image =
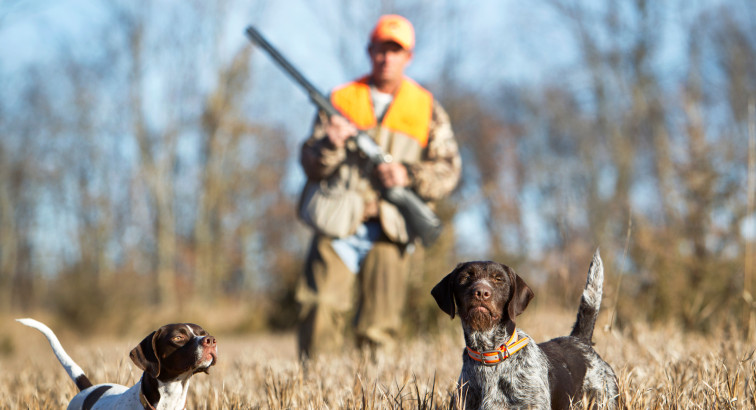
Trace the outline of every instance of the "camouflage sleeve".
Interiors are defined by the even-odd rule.
[[[324,125],[327,120],[327,115],[323,112],[319,112],[316,116],[310,137],[303,143],[300,154],[300,161],[307,178],[314,180],[321,180],[331,175],[346,158],[346,148],[335,148],[327,138]]]
[[[434,99],[432,117],[428,142],[421,162],[409,165],[408,169],[413,180],[412,186],[419,196],[428,201],[438,200],[448,195],[456,186],[459,180],[461,172],[461,159],[457,143],[452,130],[449,116],[440,104]]]

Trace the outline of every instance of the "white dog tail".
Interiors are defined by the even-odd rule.
[[[54,353],[66,371],[79,389],[80,391],[92,386],[92,384],[83,371],[65,351],[53,331],[44,324],[31,318],[15,319],[25,325],[36,329],[43,333],[48,340]]]
[[[581,299],[575,324],[570,336],[577,337],[591,344],[595,323],[598,316],[600,306],[602,298],[603,282],[604,278],[603,265],[598,249],[597,248],[590,265],[585,287]]]

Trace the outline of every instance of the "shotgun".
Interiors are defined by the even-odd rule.
[[[419,237],[425,246],[429,246],[434,243],[440,234],[442,227],[441,221],[428,205],[412,191],[403,187],[394,187],[382,190],[384,198],[393,204],[399,209],[405,220],[411,237]],[[264,49],[291,78],[304,88],[312,102],[329,116],[343,116],[331,103],[329,99],[313,85],[293,66],[252,26],[248,26],[246,30],[247,35],[250,40]],[[367,133],[360,131],[354,137],[357,147],[375,164],[387,163],[393,160],[392,156],[384,152]]]

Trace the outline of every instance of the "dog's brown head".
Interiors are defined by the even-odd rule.
[[[216,339],[198,325],[189,323],[165,325],[144,338],[130,353],[130,357],[137,366],[157,379],[165,381],[174,379],[183,374],[192,374],[200,372],[207,372],[208,368],[217,362],[217,344]]]
[[[479,331],[486,331],[497,325],[510,323],[514,325],[514,319],[524,311],[534,294],[525,282],[508,266],[493,262],[467,262],[460,264],[434,287],[431,292],[439,307],[453,319],[457,310],[462,322],[472,330]]]

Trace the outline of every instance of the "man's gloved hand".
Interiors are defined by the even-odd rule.
[[[389,163],[383,163],[376,166],[375,171],[380,181],[385,188],[401,187],[405,187],[409,185],[410,181],[407,169],[403,164],[394,162]]]
[[[347,139],[357,134],[358,130],[353,124],[343,117],[335,115],[330,117],[330,121],[325,128],[329,141],[337,148],[343,148]]]

